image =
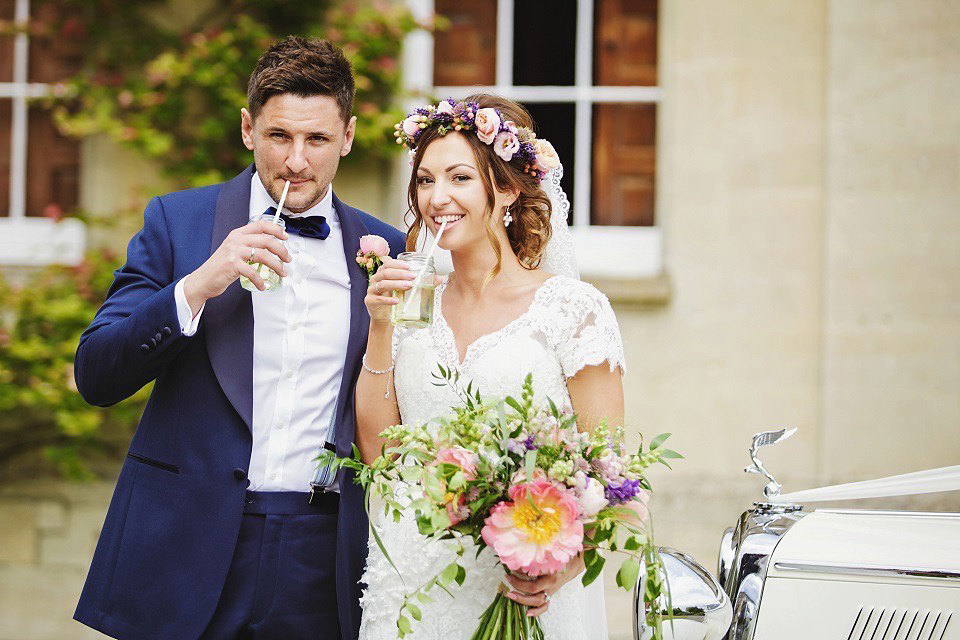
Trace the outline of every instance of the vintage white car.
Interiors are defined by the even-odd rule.
[[[960,531],[960,513],[929,513],[898,511],[820,509],[807,511],[806,503],[960,490],[960,466],[785,494],[757,457],[758,448],[782,441],[795,431],[781,430],[754,435],[749,472],[767,476],[764,501],[757,503],[723,534],[716,579],[689,558],[671,550],[663,549],[664,564],[672,595],[670,612],[673,624],[665,623],[665,636],[679,640],[797,640],[801,639],[874,640],[960,640]],[[635,638],[640,640],[651,637],[640,608],[635,606]]]

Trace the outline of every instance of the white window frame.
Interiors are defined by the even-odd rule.
[[[0,266],[42,266],[52,264],[78,264],[82,261],[85,245],[85,229],[83,223],[75,219],[64,219],[58,222],[50,219],[26,216],[27,153],[28,147],[28,100],[49,95],[50,89],[48,84],[28,82],[29,56],[29,39],[25,28],[20,28],[14,40],[13,55],[13,74],[11,82],[0,82],[0,100],[12,100],[10,167],[8,217],[0,217]],[[26,27],[30,14],[30,0],[16,0],[14,22],[21,27]]]
[[[513,29],[514,0],[497,0],[497,37],[496,84],[492,86],[436,86],[432,85],[434,42],[432,35],[422,31],[410,35],[405,43],[403,64],[405,88],[412,93],[460,98],[477,91],[491,92],[525,103],[562,102],[575,104],[574,199],[572,203],[574,218],[572,228],[579,267],[585,277],[657,277],[663,273],[662,231],[660,227],[590,225],[592,176],[593,104],[601,103],[658,104],[662,98],[662,88],[645,86],[593,86],[593,66],[594,0],[578,0],[576,41],[575,82],[574,86],[518,86],[513,84]],[[418,19],[427,20],[434,14],[434,0],[407,0],[407,5]]]

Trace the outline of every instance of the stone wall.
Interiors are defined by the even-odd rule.
[[[100,530],[114,483],[72,484],[42,481],[11,483],[0,489],[0,640],[61,640],[105,637],[72,620],[73,613]]]

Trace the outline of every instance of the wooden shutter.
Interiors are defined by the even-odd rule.
[[[592,224],[605,225],[654,225],[655,133],[655,105],[596,104],[594,108],[593,185]]]
[[[595,6],[594,73],[594,84],[604,86],[657,86],[657,0],[598,0]]]
[[[599,103],[594,105],[593,171],[591,223],[601,225],[654,225],[656,105]],[[606,86],[656,86],[657,0],[598,0],[595,6],[595,31],[594,76],[595,84]]]
[[[435,0],[435,11],[449,20],[450,24],[448,29],[436,33],[434,40],[434,86],[446,86],[494,85],[496,81],[496,27],[497,5],[496,0],[488,0],[470,3],[447,0]]]
[[[79,160],[79,141],[61,135],[56,129],[49,111],[38,105],[30,105],[28,109],[26,212],[28,216],[58,216],[73,210],[78,206]],[[62,31],[61,27],[69,17],[52,3],[33,3],[31,21],[45,26],[30,36],[28,82],[52,83],[64,80],[80,68],[83,52],[81,40]],[[11,148],[12,99],[0,99],[0,215],[8,215],[10,191],[9,179]],[[0,53],[10,52],[0,64],[0,81],[12,81],[12,65],[12,48],[0,38]],[[0,19],[7,18],[8,8],[11,19],[13,14],[13,0],[0,0]]]

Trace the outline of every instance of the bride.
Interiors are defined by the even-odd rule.
[[[443,220],[447,222],[439,246],[450,251],[454,271],[436,285],[432,326],[402,333],[390,324],[390,308],[398,303],[393,291],[409,289],[416,274],[405,263],[387,258],[370,283],[365,302],[371,317],[367,349],[356,392],[357,429],[356,442],[366,463],[379,456],[383,442],[377,435],[391,424],[423,422],[448,412],[459,400],[450,388],[432,385],[438,363],[455,369],[487,396],[517,394],[526,375],[532,372],[538,400],[569,404],[578,415],[578,427],[588,431],[605,418],[612,424],[621,424],[624,404],[621,377],[625,367],[621,338],[615,316],[604,294],[578,279],[566,222],[569,205],[559,185],[562,169],[550,143],[538,141],[536,161],[516,148],[517,127],[534,128],[531,117],[520,104],[495,96],[478,93],[461,103],[441,102],[434,118],[428,110],[417,111],[402,124],[397,136],[414,149],[408,199],[414,219],[408,232],[407,249],[414,248],[422,226],[436,234]],[[456,558],[454,549],[421,536],[412,517],[375,524],[401,578],[372,541],[363,581],[361,640],[394,640],[397,636],[396,618],[406,591],[419,586]],[[509,574],[510,598],[529,606],[529,615],[539,616],[547,640],[607,638],[601,580],[584,589],[579,579],[584,564],[578,556],[561,573],[535,578]],[[413,637],[441,640],[468,639],[505,575],[489,548],[478,555],[469,548],[460,561],[467,569],[466,581],[452,596],[435,591],[435,601],[422,607],[422,620],[414,624]]]

